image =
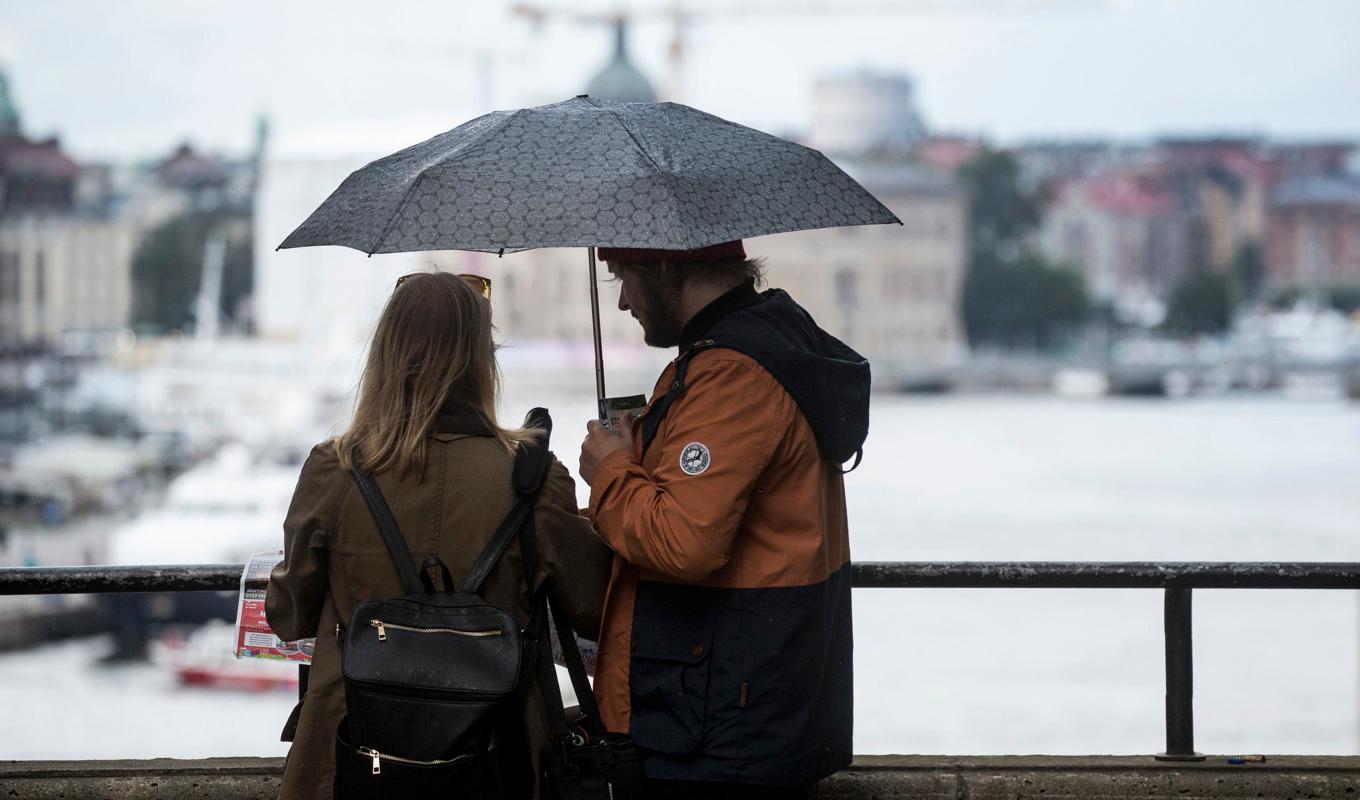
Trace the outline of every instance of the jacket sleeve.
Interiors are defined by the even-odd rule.
[[[266,598],[266,617],[275,634],[286,641],[315,636],[328,588],[326,541],[327,533],[334,530],[343,495],[348,488],[345,474],[327,445],[318,445],[304,464],[284,524],[284,559],[271,572]]]
[[[574,483],[567,469],[554,458],[535,508],[535,525],[539,557],[536,586],[550,580],[554,587],[554,596],[578,635],[594,641],[598,635],[605,591],[609,579],[613,554],[594,531],[588,519],[580,516],[577,508]]]
[[[641,466],[637,455],[618,450],[601,461],[592,489],[591,508],[596,526],[605,542],[630,564],[681,582],[700,582],[726,565],[735,534],[746,509],[748,498],[771,459],[774,448],[794,418],[792,400],[771,375],[749,358],[726,351],[712,351],[696,355],[690,365],[683,396],[670,408],[661,433],[651,446],[660,450],[656,469],[650,473]],[[690,462],[682,469],[681,454],[692,446]]]

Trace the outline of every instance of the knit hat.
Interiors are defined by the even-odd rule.
[[[677,262],[712,262],[746,258],[746,254],[741,239],[690,250],[675,250],[636,248],[597,248],[597,258],[602,261],[630,263],[647,263],[660,261]]]

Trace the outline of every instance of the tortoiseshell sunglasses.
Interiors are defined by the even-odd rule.
[[[491,282],[489,278],[469,273],[456,275],[463,281],[489,301],[491,296]],[[397,287],[401,286],[406,280],[416,275],[429,274],[421,272],[404,275],[398,278],[396,284]]]

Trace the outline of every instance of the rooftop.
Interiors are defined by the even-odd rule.
[[[1330,176],[1321,175],[1302,178],[1284,183],[1271,195],[1272,204],[1277,207],[1300,206],[1351,206],[1360,207],[1360,177],[1345,175]]]

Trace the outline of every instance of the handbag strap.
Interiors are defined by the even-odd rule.
[[[602,734],[604,730],[601,714],[578,647],[576,637],[560,606],[553,597],[549,594],[548,603],[554,626],[557,630],[568,672],[581,710],[585,717],[586,725],[592,734]]]
[[[574,632],[549,588],[544,594],[538,608],[546,608],[549,613],[549,622],[556,630],[563,657],[579,706],[584,718],[583,725],[592,736],[603,736],[605,730],[597,703],[577,645]],[[551,656],[550,648],[540,646],[537,660],[542,693],[548,717],[550,733],[554,741],[568,735],[562,696]]]
[[[550,643],[546,634],[546,627],[553,624],[549,617],[546,622],[538,643],[535,664],[538,674],[540,689],[547,717],[551,742],[556,742],[567,736],[567,727],[563,702],[551,651]],[[533,614],[536,622],[547,616],[547,599],[545,595],[536,602]]]

